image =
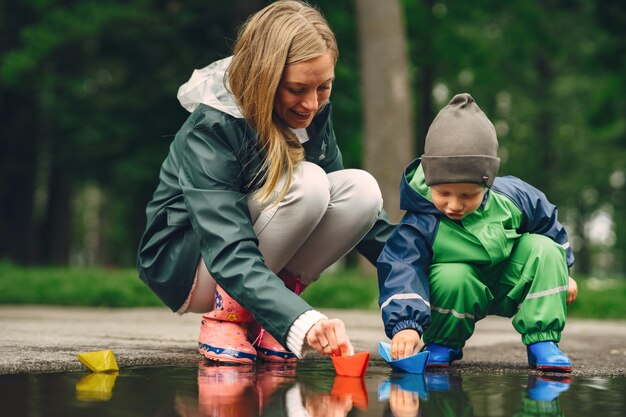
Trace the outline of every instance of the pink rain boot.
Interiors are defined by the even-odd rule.
[[[250,332],[251,340],[254,340],[253,344],[257,349],[258,357],[266,361],[273,362],[292,363],[297,361],[296,355],[291,352],[280,344],[277,340],[257,323],[253,322],[250,328]],[[283,269],[277,274],[283,281],[288,288],[298,295],[302,293],[305,288],[301,283],[299,277]]]
[[[215,292],[214,310],[203,315],[199,341],[199,352],[205,357],[210,360],[229,363],[252,364],[256,359],[256,351],[252,345],[247,339],[247,324],[253,320],[252,315],[226,293],[221,287],[217,286]]]
[[[291,352],[280,344],[276,339],[257,323],[254,322],[250,324],[250,333],[251,337],[256,336],[254,339],[253,345],[256,349],[259,358],[269,362],[274,362],[291,363],[297,361],[297,357]]]

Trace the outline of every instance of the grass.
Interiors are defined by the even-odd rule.
[[[5,262],[0,262],[0,304],[35,304],[77,306],[118,307],[161,306],[161,302],[137,276],[136,272],[132,269],[73,268],[61,267],[21,267]]]
[[[73,268],[61,267],[22,267],[6,262],[0,262],[0,304],[29,304],[108,307],[135,307],[162,306],[161,302],[138,277],[134,269]],[[378,288],[375,273],[362,274],[354,269],[325,273],[321,279],[304,292],[303,298],[316,308],[334,308],[377,309]],[[615,319],[626,320],[626,279],[614,279],[578,278],[579,294],[577,301],[568,308],[568,317],[603,319]]]

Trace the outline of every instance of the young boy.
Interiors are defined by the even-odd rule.
[[[494,127],[469,94],[458,94],[439,113],[429,128],[422,158],[412,162],[405,171],[401,187],[401,207],[407,214],[388,241],[378,260],[379,300],[386,333],[391,339],[392,359],[399,359],[415,353],[422,337],[429,355],[428,366],[444,366],[463,357],[462,348],[473,332],[477,321],[488,315],[513,317],[513,326],[522,336],[522,341],[527,347],[529,365],[540,370],[568,372],[572,370],[570,359],[557,347],[565,322],[567,305],[577,297],[577,284],[567,273],[574,260],[566,232],[557,219],[557,210],[540,191],[514,177],[496,177],[500,161],[497,155],[498,143]]]

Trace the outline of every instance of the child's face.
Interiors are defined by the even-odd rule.
[[[451,184],[441,184],[430,186],[433,203],[438,210],[442,212],[449,218],[453,220],[460,220],[477,209],[481,204],[485,194],[486,189],[482,185],[471,183],[455,183]]]

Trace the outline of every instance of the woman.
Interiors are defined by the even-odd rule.
[[[173,311],[203,313],[198,350],[209,360],[250,364],[257,356],[269,361],[295,361],[308,348],[327,355],[347,355],[354,352],[342,321],[325,317],[298,296],[320,273],[355,246],[374,264],[392,227],[382,212],[382,198],[375,179],[362,170],[344,169],[332,126],[330,96],[338,53],[335,37],[318,10],[297,1],[276,1],[250,17],[240,32],[232,56],[196,72],[179,91],[179,101],[192,113],[175,137],[160,173],[160,182],[147,209],[147,227],[139,247],[138,274]]]

